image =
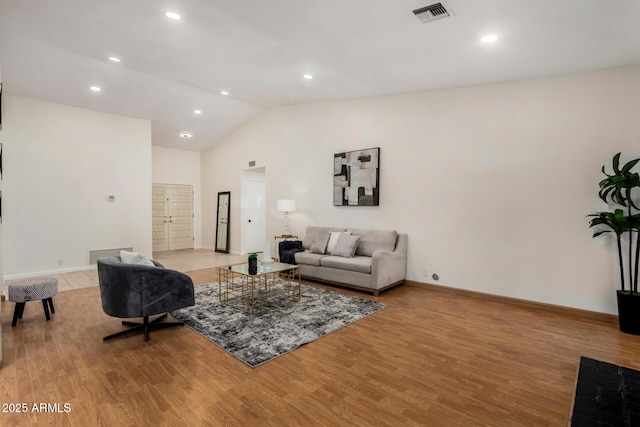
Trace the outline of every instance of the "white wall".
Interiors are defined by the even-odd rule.
[[[154,146],[152,149],[152,176],[153,183],[190,185],[194,187],[194,247],[199,249],[202,245],[201,197],[201,172],[200,165],[201,159],[200,153]]]
[[[432,282],[431,274],[438,273],[441,285],[615,314],[616,255],[607,239],[592,240],[586,215],[604,208],[597,197],[597,183],[601,178],[600,167],[621,150],[626,160],[640,156],[638,140],[640,133],[640,67],[634,67],[507,83],[476,86],[360,100],[285,107],[261,113],[202,156],[203,198],[203,245],[210,246],[214,228],[215,201],[216,191],[232,190],[232,249],[240,247],[238,202],[241,172],[251,160],[266,168],[267,206],[272,206],[267,228],[268,236],[281,232],[281,216],[272,211],[278,198],[295,198],[299,212],[292,214],[292,230],[302,235],[307,224],[395,229],[409,234],[408,280]],[[334,152],[381,146],[380,207],[332,207],[332,162]]]
[[[10,95],[4,99],[3,121],[4,161],[3,215],[4,237],[4,273],[7,277],[42,272],[49,272],[88,266],[88,251],[132,246],[136,251],[151,253],[151,122]],[[107,195],[115,195],[115,202],[107,201]]]

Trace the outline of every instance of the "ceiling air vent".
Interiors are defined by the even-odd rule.
[[[439,19],[448,17],[453,15],[440,3],[436,3],[431,5],[421,8],[413,10],[414,15],[418,17],[422,23],[427,23]]]

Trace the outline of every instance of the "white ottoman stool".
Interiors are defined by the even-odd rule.
[[[18,319],[22,318],[26,302],[31,301],[42,300],[46,319],[48,322],[50,318],[49,308],[51,313],[55,313],[52,297],[56,295],[58,291],[58,282],[57,278],[45,277],[41,278],[34,278],[15,281],[8,285],[8,300],[16,303],[13,317],[12,326],[16,326]]]

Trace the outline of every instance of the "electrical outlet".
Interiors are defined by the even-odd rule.
[[[63,259],[58,259],[57,262],[58,265],[63,265],[64,263]]]
[[[428,275],[428,270],[429,269],[425,268],[423,270],[423,277],[428,277],[429,273]]]

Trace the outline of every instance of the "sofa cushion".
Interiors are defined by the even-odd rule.
[[[383,230],[361,229],[350,229],[352,235],[356,235],[361,237],[356,251],[356,255],[371,256],[377,250],[394,251],[397,238],[397,232],[394,230]]]
[[[360,236],[356,236],[345,233],[341,233],[334,247],[331,252],[331,256],[339,256],[341,257],[352,258],[354,255],[360,239]]]
[[[352,258],[347,258],[335,256],[326,256],[320,259],[321,266],[326,267],[358,272],[367,274],[371,273],[372,258],[370,257],[356,255]]]
[[[313,226],[308,226],[306,230],[305,235],[302,242],[304,249],[310,250],[313,243],[317,240],[324,238],[329,232],[334,231],[344,231],[344,228],[327,227]]]
[[[326,253],[330,254],[332,253],[339,238],[342,233],[351,234],[351,232],[337,231],[335,232],[331,232],[330,235],[327,246]]]
[[[303,252],[299,252],[295,254],[295,260],[297,264],[301,264],[319,266],[321,265],[321,259],[327,256],[327,255],[310,253],[310,251],[305,251]]]
[[[317,254],[325,254],[326,252],[330,236],[330,233],[326,233],[325,232],[324,237],[319,238],[312,243],[310,250],[311,252]]]

